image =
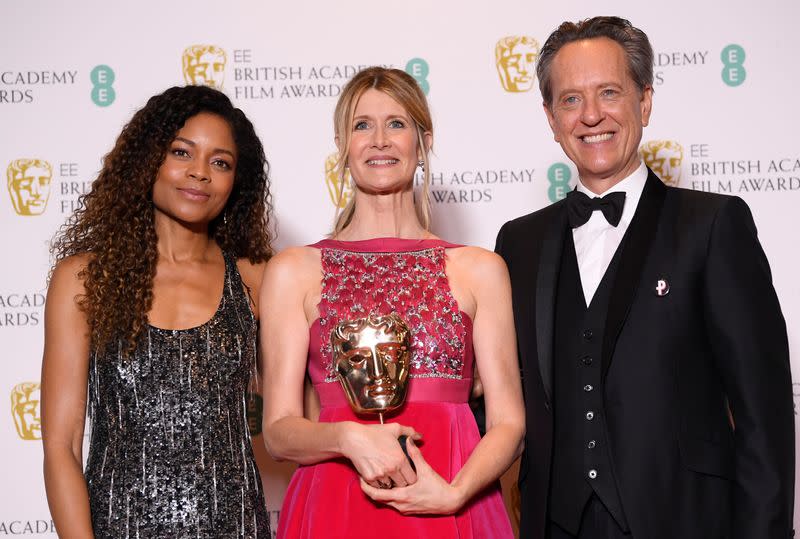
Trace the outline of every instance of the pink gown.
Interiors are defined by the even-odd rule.
[[[383,315],[395,312],[407,322],[412,332],[411,372],[405,405],[385,420],[411,426],[424,436],[419,446],[426,461],[447,481],[451,481],[467,460],[479,440],[479,433],[467,401],[471,390],[473,367],[472,322],[468,315],[460,310],[451,292],[445,272],[446,249],[460,247],[441,240],[380,239],[348,242],[324,240],[312,246],[321,249],[322,267],[322,296],[319,306],[320,316],[310,328],[308,372],[321,401],[320,422],[353,421],[377,424],[377,419],[355,416],[332,369],[330,330],[342,319],[360,318],[370,313]],[[389,507],[375,503],[362,492],[357,473],[349,460],[342,458],[299,467],[291,479],[280,515],[277,538],[337,539],[416,538],[512,538],[513,534],[497,482],[476,496],[455,515],[433,516],[406,516]]]

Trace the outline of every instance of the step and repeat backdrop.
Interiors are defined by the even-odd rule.
[[[223,90],[253,120],[270,160],[278,247],[315,242],[330,230],[338,198],[337,178],[331,172],[334,144],[331,114],[344,83],[361,68],[376,64],[404,69],[416,78],[430,100],[435,122],[432,196],[435,232],[452,241],[492,248],[498,227],[505,221],[559,200],[575,184],[577,172],[553,140],[543,112],[534,67],[541,44],[560,22],[601,14],[623,15],[648,34],[655,50],[654,111],[641,148],[642,157],[669,185],[741,196],[753,211],[787,321],[795,373],[800,371],[800,256],[795,232],[800,194],[800,108],[796,95],[800,83],[796,26],[800,9],[794,0],[729,3],[723,8],[687,0],[642,4],[629,0],[603,3],[507,1],[477,3],[411,0],[384,8],[362,0],[343,2],[150,2],[122,3],[37,1],[4,3],[5,30],[0,35],[0,165],[6,184],[0,196],[0,395],[5,395],[0,412],[0,535],[55,535],[43,490],[39,395],[44,305],[50,260],[48,245],[55,231],[79,205],[123,125],[149,97],[173,85],[206,84]],[[292,467],[273,463],[262,447],[259,406],[253,406],[249,421],[274,523]]]

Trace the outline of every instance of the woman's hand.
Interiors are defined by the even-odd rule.
[[[408,452],[415,465],[417,478],[416,482],[406,487],[397,487],[390,489],[377,488],[362,479],[361,488],[372,499],[390,506],[404,514],[452,514],[458,511],[465,502],[461,492],[446,481],[434,470],[430,467],[413,441],[409,439],[407,443]]]
[[[407,435],[409,440],[419,440],[422,436],[412,428],[395,423],[380,425],[368,425],[352,422],[342,422],[343,433],[340,452],[351,461],[364,482],[376,489],[387,489],[393,486],[404,487],[417,482],[417,476],[407,459],[398,441],[398,436]]]

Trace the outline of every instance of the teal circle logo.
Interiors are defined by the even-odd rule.
[[[98,106],[105,107],[111,105],[114,101],[116,97],[115,91],[112,85],[115,80],[115,75],[113,69],[106,65],[98,65],[90,72],[90,79],[93,85],[91,96],[92,101]]]
[[[548,168],[547,175],[549,183],[548,193],[548,197],[551,202],[556,202],[566,197],[566,195],[570,188],[569,182],[572,176],[570,168],[565,163],[555,163]]]
[[[428,63],[423,58],[413,58],[407,62],[404,70],[417,81],[426,96],[431,88],[427,78],[430,72]]]
[[[746,71],[743,65],[746,57],[745,50],[739,45],[735,44],[731,44],[722,49],[721,58],[723,64],[722,77],[723,82],[727,85],[733,87],[741,85],[746,80]]]

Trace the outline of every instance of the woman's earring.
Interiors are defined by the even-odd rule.
[[[419,160],[418,162],[418,166],[424,173],[424,162],[423,160]]]

